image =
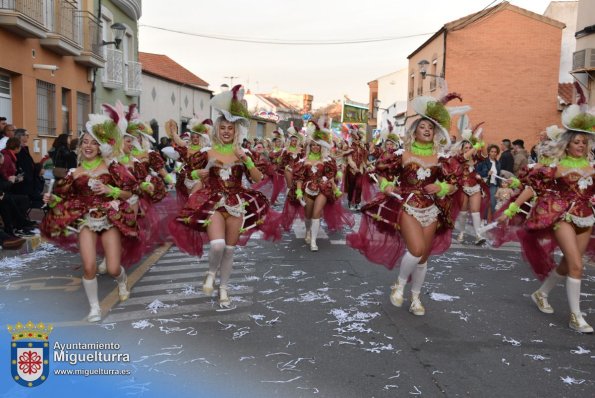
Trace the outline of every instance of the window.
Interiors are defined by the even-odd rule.
[[[90,98],[88,94],[77,92],[77,132],[85,131],[85,126],[88,116],[90,112]]]
[[[408,96],[409,100],[413,99],[414,95],[414,83],[415,83],[414,79],[414,75],[413,73],[410,75],[409,90]]]
[[[56,90],[55,85],[44,81],[37,80],[37,127],[39,135],[47,135],[56,136]]]
[[[437,81],[437,77],[435,76],[438,76],[437,71],[437,60],[435,57],[432,62],[431,73],[433,75],[430,81],[430,91],[434,91],[436,89]]]
[[[8,123],[12,123],[12,114],[11,85],[11,81],[10,76],[0,74],[0,115],[7,118]]]
[[[256,128],[256,137],[259,138],[264,138],[265,134],[265,123],[259,122],[258,122]]]

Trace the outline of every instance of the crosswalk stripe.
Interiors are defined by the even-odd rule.
[[[110,323],[124,321],[153,318],[164,318],[173,315],[188,313],[196,313],[208,311],[213,311],[219,309],[215,299],[212,302],[186,305],[182,305],[161,309],[154,313],[152,313],[145,309],[143,310],[131,311],[115,314],[113,313],[108,315],[101,323]],[[250,300],[246,302],[233,302],[237,309],[251,306],[253,304]]]
[[[175,265],[159,266],[154,266],[149,272],[149,274],[157,273],[162,272],[168,272],[180,270],[190,270],[203,269],[208,268],[208,264],[200,264],[194,263],[192,264]]]
[[[187,263],[191,263],[206,262],[206,260],[200,261],[195,258],[190,257],[186,257],[186,258],[181,257],[179,258],[170,258],[163,260],[163,259],[156,263],[159,264],[168,264]]]
[[[132,297],[119,305],[123,307],[128,307],[141,304],[149,304],[157,299],[166,304],[171,302],[175,302],[179,300],[185,300],[209,298],[213,296],[204,294],[201,290],[196,290],[196,294],[174,293],[176,294],[164,294],[162,291],[160,294],[145,296]],[[254,288],[245,286],[231,292],[230,295],[236,295],[249,294],[254,292]]]
[[[192,281],[181,282],[171,283],[164,286],[162,283],[158,284],[151,284],[135,285],[132,291],[133,295],[136,293],[171,290],[174,289],[181,289],[189,286],[202,288],[203,278]],[[250,282],[243,278],[230,278],[229,283],[233,285],[236,284],[242,284]]]
[[[200,279],[204,278],[204,273],[202,270],[208,269],[208,264],[203,266],[196,266],[192,272],[180,273],[180,272],[164,274],[155,275],[151,275],[143,277],[139,284],[142,284],[142,282],[151,281],[163,281],[179,279],[195,278]],[[252,273],[256,270],[253,268],[241,268],[233,271],[234,274],[239,274]],[[195,271],[201,271],[199,272],[193,272]]]

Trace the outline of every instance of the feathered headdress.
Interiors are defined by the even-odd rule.
[[[431,120],[435,125],[443,136],[441,140],[446,144],[450,144],[450,137],[449,130],[451,126],[451,116],[460,114],[464,114],[471,110],[470,106],[449,107],[445,106],[448,102],[456,98],[462,101],[462,97],[457,93],[452,92],[444,95],[440,98],[436,98],[429,96],[421,96],[417,97],[412,100],[412,106],[415,112],[422,117]]]
[[[198,119],[192,118],[188,123],[187,127],[190,134],[208,135],[212,132],[213,128],[213,123],[211,119],[206,119],[201,122],[200,123]]]
[[[552,125],[545,128],[546,135],[550,140],[555,141],[561,136],[561,134],[565,132],[565,130],[556,125]]]
[[[126,131],[122,134],[132,136],[136,140],[135,147],[142,148],[144,147],[149,148],[151,143],[155,143],[155,140],[152,135],[152,131],[151,126],[141,120],[140,115],[137,111],[137,104],[130,104],[125,114],[125,118],[127,122]]]
[[[243,103],[244,90],[241,85],[236,85],[231,90],[223,92],[214,96],[210,102],[212,107],[217,111],[228,121],[234,123],[238,121],[247,126],[249,125],[248,119],[250,115],[246,107]]]
[[[381,131],[380,135],[380,139],[384,142],[390,141],[396,144],[397,145],[399,145],[400,141],[401,141],[399,136],[394,132],[394,126],[388,119],[387,121],[387,126]]]
[[[103,104],[104,114],[89,114],[89,121],[85,124],[86,132],[92,136],[100,145],[100,153],[104,159],[109,160],[120,155],[122,144],[122,136],[126,130],[127,122],[125,116],[125,107],[118,101],[114,107],[108,104]]]
[[[287,130],[288,136],[288,138],[294,137],[298,138],[299,141],[301,137],[298,132],[295,128],[293,122],[290,122],[290,126]]]
[[[308,124],[306,129],[311,141],[316,143],[320,145],[325,148],[330,149],[332,142],[332,133],[330,130],[330,123],[328,119],[324,116],[320,118],[318,123],[311,121]]]
[[[471,128],[469,118],[465,113],[459,119],[457,126],[462,139],[470,142],[474,144],[481,141],[481,137],[483,130],[482,125],[486,122],[481,122]]]
[[[360,140],[363,137],[364,133],[365,132],[361,130],[359,125],[355,124],[349,124],[348,126],[348,130],[350,135],[355,135],[359,136]]]
[[[568,130],[583,132],[591,134],[595,134],[595,115],[588,110],[585,96],[579,82],[574,82],[578,97],[577,103],[569,106],[565,109],[562,115],[562,125]]]

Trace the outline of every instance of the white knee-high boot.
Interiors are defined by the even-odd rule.
[[[98,289],[97,278],[95,278],[88,280],[83,277],[82,282],[90,307],[90,311],[86,319],[90,322],[96,322],[101,320],[101,311],[98,299]]]
[[[311,251],[318,251],[318,247],[316,242],[318,234],[320,227],[320,219],[312,219],[311,222],[311,240],[310,245]]]
[[[411,305],[409,311],[415,315],[420,316],[425,315],[425,309],[422,304],[419,297],[420,293],[427,271],[427,262],[417,265],[411,276],[412,280],[411,289],[412,296]]]
[[[210,241],[209,260],[209,269],[206,274],[203,284],[203,292],[207,295],[211,295],[214,289],[215,275],[220,266],[224,251],[225,247],[225,239],[215,239]]]
[[[224,250],[223,256],[221,261],[220,272],[219,300],[220,307],[225,308],[230,308],[231,302],[228,296],[228,282],[230,278],[232,272],[233,266],[233,258],[235,246],[231,246],[227,245]]]
[[[550,272],[550,273],[544,281],[538,290],[532,293],[531,296],[532,301],[536,304],[539,310],[544,313],[550,314],[554,312],[553,307],[549,304],[548,300],[548,296],[551,290],[559,283],[563,281],[566,277],[559,275],[555,269]]]
[[[593,329],[583,318],[580,308],[580,300],[581,280],[568,276],[566,279],[566,287],[568,300],[571,313],[570,318],[569,327],[583,333],[593,333]]]
[[[402,307],[404,289],[409,277],[415,269],[418,264],[421,257],[414,256],[409,252],[407,251],[401,260],[399,274],[397,281],[391,288],[390,300],[392,304],[398,307]]]
[[[456,227],[459,231],[459,234],[457,240],[462,241],[464,237],[466,227],[467,219],[467,212],[465,211],[461,211],[458,216],[457,220]]]
[[[485,238],[479,233],[481,226],[481,220],[480,213],[478,212],[473,212],[475,213],[471,213],[473,225],[476,236],[476,244],[480,244],[484,242],[485,242]]]
[[[312,220],[308,218],[305,218],[305,242],[306,244],[310,244],[311,240],[311,232]]]
[[[121,265],[120,270],[120,274],[115,278],[118,284],[118,288],[120,301],[124,301],[128,299],[130,294],[130,293],[127,286],[127,275],[123,267]]]

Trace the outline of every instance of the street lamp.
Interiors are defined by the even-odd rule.
[[[228,79],[230,79],[230,87],[233,87],[233,80],[239,77],[237,76],[226,76],[223,78]]]
[[[427,60],[423,59],[422,60],[418,62],[419,70],[419,72],[422,77],[423,80],[424,78],[425,80],[426,76],[435,77],[443,77],[441,76],[428,73],[427,72],[427,67],[430,63]]]
[[[114,44],[117,50],[118,50],[124,36],[126,30],[126,26],[121,23],[118,22],[111,25],[110,29],[111,29],[114,40],[112,41],[107,42],[104,40],[102,40],[102,46],[110,44]]]

